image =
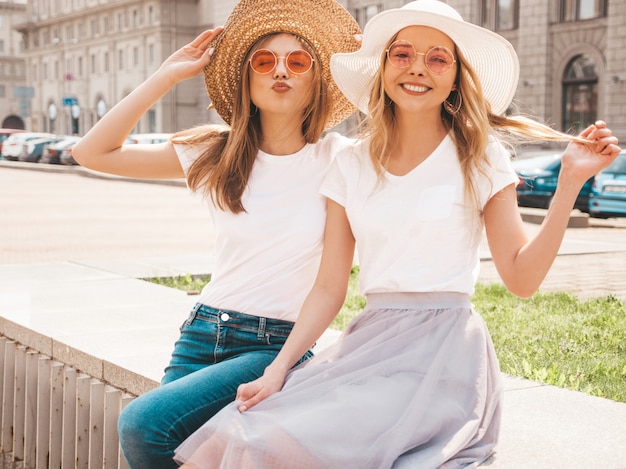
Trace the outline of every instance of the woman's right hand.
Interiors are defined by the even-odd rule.
[[[244,412],[271,395],[281,390],[284,384],[286,373],[285,371],[275,368],[271,365],[266,368],[264,375],[253,381],[243,384],[238,387],[237,393],[235,401],[238,402],[238,411]]]
[[[179,82],[197,75],[201,73],[210,60],[213,51],[209,46],[214,39],[222,32],[223,28],[221,26],[214,29],[205,31],[199,35],[192,41],[176,51],[165,60],[159,68],[159,72],[167,75],[172,86]]]

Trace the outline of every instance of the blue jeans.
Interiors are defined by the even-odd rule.
[[[291,322],[258,317],[227,310],[218,310],[205,305],[197,304],[183,325],[160,387],[136,398],[122,411],[118,423],[119,438],[124,455],[132,469],[148,468],[155,469],[179,467],[173,460],[174,450],[189,436],[223,407],[234,400],[238,386],[261,376],[283,345],[293,326]],[[313,356],[310,350],[299,363]]]

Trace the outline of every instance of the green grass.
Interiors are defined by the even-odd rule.
[[[626,403],[626,304],[613,296],[604,297],[581,301],[573,295],[566,293],[538,293],[529,299],[520,299],[511,294],[501,284],[483,285],[479,284],[472,299],[475,309],[484,317],[492,336],[502,371],[509,374]],[[366,300],[358,293],[358,281],[359,269],[356,265],[352,270],[347,298],[340,312],[331,325],[335,329],[343,330],[354,316],[361,312]],[[199,291],[211,278],[187,276],[146,280],[194,293]]]

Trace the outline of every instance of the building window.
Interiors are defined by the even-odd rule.
[[[103,58],[103,66],[104,72],[108,73],[109,71],[109,52],[105,52]]]
[[[153,133],[157,132],[156,125],[156,111],[155,111],[151,109],[151,110],[148,111],[148,132]]]
[[[355,9],[353,15],[357,21],[362,29],[372,17],[383,10],[383,5],[380,3],[376,3],[359,8]]]
[[[583,54],[572,59],[565,70],[563,78],[563,119],[562,126],[563,130],[578,132],[597,120],[598,82],[598,78],[596,66],[594,61],[590,56]]]
[[[139,48],[135,46],[134,48],[133,46],[133,64],[136,68],[139,64]]]
[[[154,62],[155,57],[154,52],[154,44],[149,44],[148,49],[148,56],[149,64],[153,64]]]
[[[123,54],[123,50],[118,50],[118,68],[119,70],[123,70],[123,58],[124,60]]]
[[[510,30],[517,29],[518,25],[519,9],[519,4],[518,0],[482,0],[481,7],[481,21],[483,27],[496,31]]]
[[[602,17],[606,16],[607,8],[607,0],[560,0],[560,22],[568,22],[585,20]]]
[[[97,55],[93,54],[90,56],[91,68],[91,75],[96,74],[96,56]]]
[[[91,37],[94,37],[99,35],[99,23],[98,19],[91,19],[90,22],[90,33]]]

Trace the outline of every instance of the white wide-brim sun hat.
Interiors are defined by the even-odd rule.
[[[409,26],[426,26],[439,30],[451,38],[462,55],[474,70],[480,81],[484,96],[490,103],[492,112],[499,115],[504,113],[510,104],[516,91],[519,77],[519,61],[513,46],[503,37],[489,30],[465,21],[458,12],[448,5],[438,0],[417,0],[396,9],[385,10],[372,18],[364,27],[362,48],[355,52],[334,54],[331,59],[331,73],[337,85],[347,98],[365,114],[369,114],[368,105],[374,77],[379,67],[381,58],[390,39],[401,30]]]

